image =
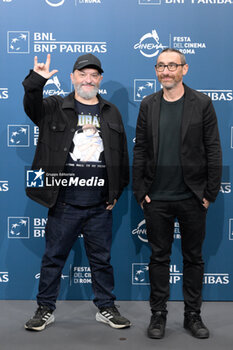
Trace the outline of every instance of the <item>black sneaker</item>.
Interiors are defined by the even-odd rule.
[[[28,330],[32,330],[39,331],[44,330],[47,325],[54,322],[55,319],[53,313],[52,315],[53,311],[47,306],[39,306],[36,311],[34,316],[25,324],[25,328]]]
[[[132,326],[131,325],[130,321],[121,315],[115,306],[111,307],[104,307],[100,308],[96,315],[96,319],[97,321],[109,324],[112,328],[119,328],[117,329],[124,328]]]
[[[150,323],[147,331],[148,337],[155,339],[159,339],[163,338],[165,333],[166,319],[166,312],[158,311],[152,314]]]
[[[193,336],[200,339],[209,338],[209,331],[202,321],[201,316],[198,314],[200,313],[192,312],[187,312],[189,313],[185,313],[184,322],[184,328],[190,330]]]

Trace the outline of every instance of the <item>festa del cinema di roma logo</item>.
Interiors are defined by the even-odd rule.
[[[138,225],[138,227],[132,231],[133,236],[134,235],[137,235],[140,240],[144,242],[148,242],[147,236],[147,232],[145,223],[145,219],[143,219]]]
[[[134,45],[134,49],[137,50],[139,49],[140,53],[144,56],[148,58],[150,58],[158,55],[159,51],[164,49],[167,46],[163,46],[160,42],[160,40],[157,32],[154,28],[151,33],[146,33],[146,34],[142,36],[138,43]]]

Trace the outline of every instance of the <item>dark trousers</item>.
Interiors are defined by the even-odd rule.
[[[204,263],[202,257],[202,246],[205,235],[206,210],[196,197],[194,197],[185,200],[177,201],[154,201],[144,204],[144,212],[146,223],[148,239],[152,250],[152,254],[150,259],[149,270],[151,289],[150,303],[152,311],[165,311],[167,302],[169,297],[169,276],[170,258],[174,232],[174,219],[177,218],[179,222],[181,235],[181,242],[183,258],[183,292],[185,307],[185,312],[195,311],[199,313],[202,300],[202,288],[204,268]]]
[[[55,207],[49,210],[45,236],[46,242],[46,249],[42,261],[39,289],[37,297],[37,301],[39,305],[46,305],[54,310],[59,291],[62,270],[72,247],[76,240],[79,233],[83,233],[85,247],[91,270],[92,276],[92,286],[95,297],[94,302],[97,307],[108,306],[113,306],[115,298],[115,296],[112,292],[114,287],[113,269],[110,263],[110,255],[112,239],[112,211],[106,210],[106,206],[103,204],[87,208],[74,206],[66,203],[58,202]]]

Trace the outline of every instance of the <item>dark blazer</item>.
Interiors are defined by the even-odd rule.
[[[74,92],[63,98],[60,96],[56,95],[43,99],[43,87],[47,80],[32,70],[29,75],[24,80],[23,85],[25,89],[24,104],[25,111],[30,118],[39,128],[39,137],[35,155],[33,162],[32,169],[37,170],[41,169],[48,173],[62,173],[70,148],[77,124],[77,118],[75,110]],[[108,202],[112,204],[114,200],[119,198],[124,188],[129,183],[129,170],[127,144],[126,137],[122,120],[120,113],[115,105],[103,99],[98,95],[100,106],[100,124],[103,141],[108,180]],[[55,204],[58,196],[59,186],[50,186],[52,187],[27,188],[26,193],[30,198],[43,205],[50,208]]]
[[[221,148],[216,115],[211,99],[205,95],[188,87],[184,83],[185,92],[181,131],[180,150],[180,157],[184,180],[185,183],[194,194],[202,201],[203,197],[212,202],[215,200],[220,188],[222,160]],[[156,175],[156,169],[158,153],[158,134],[160,111],[160,104],[163,91],[162,90],[144,98],[141,104],[139,112],[136,130],[136,138],[134,150],[133,171],[133,190],[137,200],[140,203],[148,192]]]

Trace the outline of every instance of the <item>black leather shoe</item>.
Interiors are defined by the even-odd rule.
[[[198,313],[194,312],[187,312],[189,313],[185,313],[184,322],[184,328],[190,331],[191,331],[192,335],[195,337],[200,339],[209,338],[209,331],[202,321],[201,317]]]
[[[150,323],[148,329],[148,337],[155,339],[159,339],[163,338],[165,332],[166,320],[166,312],[163,312],[159,311],[152,314]]]

